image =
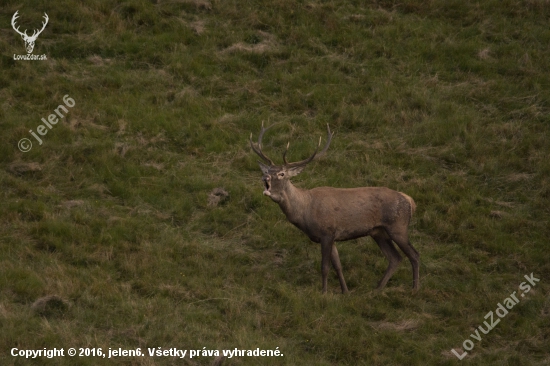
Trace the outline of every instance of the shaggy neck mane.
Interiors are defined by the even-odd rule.
[[[309,192],[296,187],[288,180],[281,194],[282,201],[278,204],[290,222],[297,225],[305,223],[306,212],[309,206],[310,196]]]

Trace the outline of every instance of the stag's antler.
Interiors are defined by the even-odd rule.
[[[288,142],[284,153],[283,154],[283,158],[284,166],[292,168],[306,165],[310,162],[316,157],[322,156],[327,150],[331,142],[334,132],[331,132],[328,123],[327,126],[327,141],[323,149],[318,153],[319,148],[321,143],[321,136],[316,149],[313,154],[308,158],[301,161],[295,162],[288,162],[286,159],[286,155],[288,151],[290,142]],[[272,166],[275,165],[273,161],[263,153],[261,143],[264,134],[267,130],[273,126],[273,124],[265,129],[262,121],[262,127],[259,136],[257,144],[252,143],[252,132],[250,138],[250,143],[253,150],[258,155]]]
[[[260,133],[258,138],[257,147],[255,145],[252,141],[252,132],[250,135],[250,141],[251,147],[256,154],[258,155],[272,166],[275,165],[273,161],[263,153],[261,144],[263,136],[266,131],[274,125],[272,125],[266,128],[264,128],[264,123],[262,120],[262,125]]]
[[[319,157],[323,155],[327,150],[334,134],[334,132],[331,132],[328,123],[327,126],[327,141],[324,147],[321,152],[317,153],[321,143],[321,136],[316,149],[312,155],[308,158],[301,161],[288,163],[286,159],[286,155],[288,151],[289,146],[289,142],[283,155],[283,159],[285,167],[297,167],[306,165],[313,160],[316,156]]]

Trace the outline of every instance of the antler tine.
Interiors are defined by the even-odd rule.
[[[285,165],[289,164],[287,160],[286,159],[286,155],[288,151],[290,142],[287,142],[287,145],[284,153],[283,154],[283,161]]]
[[[329,125],[327,123],[327,142],[324,147],[318,155],[318,151],[321,143],[321,138],[320,136],[319,141],[316,149],[312,155],[308,158],[298,162],[287,163],[285,159],[285,166],[288,167],[297,167],[301,166],[306,165],[310,162],[317,156],[322,156],[327,150],[330,144],[332,137],[334,133],[330,131]]]
[[[316,155],[319,157],[321,156],[327,151],[332,139],[334,132],[331,132],[330,129],[328,122],[327,124],[327,141],[323,149]]]
[[[252,148],[254,152],[271,165],[275,165],[273,161],[263,153],[262,148],[262,139],[264,134],[267,130],[273,126],[273,125],[270,126],[266,128],[264,128],[264,123],[262,120],[262,125],[260,133],[258,138],[257,147],[254,144],[252,140],[252,132],[249,139],[250,140],[251,148]]]
[[[321,138],[320,137],[318,145],[313,154],[308,158],[301,161],[288,163],[285,164],[286,167],[296,167],[306,165],[314,159],[317,154],[317,152],[319,148],[321,140]]]

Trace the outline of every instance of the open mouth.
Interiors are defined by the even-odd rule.
[[[271,187],[269,181],[265,180],[263,180],[265,189],[263,192],[264,195],[269,196],[271,195],[270,190]]]

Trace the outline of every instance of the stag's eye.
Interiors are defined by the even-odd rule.
[[[283,178],[285,175],[285,173],[283,172],[281,172],[277,174],[279,178]]]

